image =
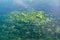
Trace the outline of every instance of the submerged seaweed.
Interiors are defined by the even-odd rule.
[[[57,21],[55,20],[56,19],[51,16],[52,15],[46,14],[42,11],[36,11],[38,12],[32,11],[26,11],[28,12],[24,11],[22,12],[16,11],[14,12],[12,12],[6,16],[2,17],[0,17],[1,21],[0,19],[0,40],[59,40],[59,36],[58,38],[59,32],[57,30],[60,30],[58,28],[56,29],[56,25]]]

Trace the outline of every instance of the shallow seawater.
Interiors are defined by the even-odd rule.
[[[0,40],[60,40],[60,9],[59,0],[0,0]]]

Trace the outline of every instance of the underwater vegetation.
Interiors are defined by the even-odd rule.
[[[17,11],[13,11],[15,12],[9,12],[11,13],[4,16],[5,17],[0,16],[0,40],[60,40],[59,36],[60,32],[59,33],[59,28],[57,28],[56,22],[57,22],[55,18],[54,19],[53,15],[43,13],[45,12],[43,11],[21,11],[23,12]]]

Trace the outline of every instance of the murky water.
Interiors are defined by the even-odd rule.
[[[0,40],[60,40],[60,0],[0,0]]]

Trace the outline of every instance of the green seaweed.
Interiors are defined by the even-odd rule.
[[[0,25],[0,30],[1,28],[0,33],[0,40],[59,40],[58,36],[54,34],[56,34],[57,33],[55,28],[54,25],[55,27],[54,21],[55,23],[54,18],[50,17],[47,13],[46,15],[43,11],[36,11],[38,12],[32,11],[23,11],[21,12],[17,11],[15,12],[16,11],[12,12],[6,16],[3,16],[5,17],[1,19],[1,18],[0,16],[1,21],[0,22],[4,22],[1,24]],[[51,18],[52,18],[52,19],[51,20]]]

